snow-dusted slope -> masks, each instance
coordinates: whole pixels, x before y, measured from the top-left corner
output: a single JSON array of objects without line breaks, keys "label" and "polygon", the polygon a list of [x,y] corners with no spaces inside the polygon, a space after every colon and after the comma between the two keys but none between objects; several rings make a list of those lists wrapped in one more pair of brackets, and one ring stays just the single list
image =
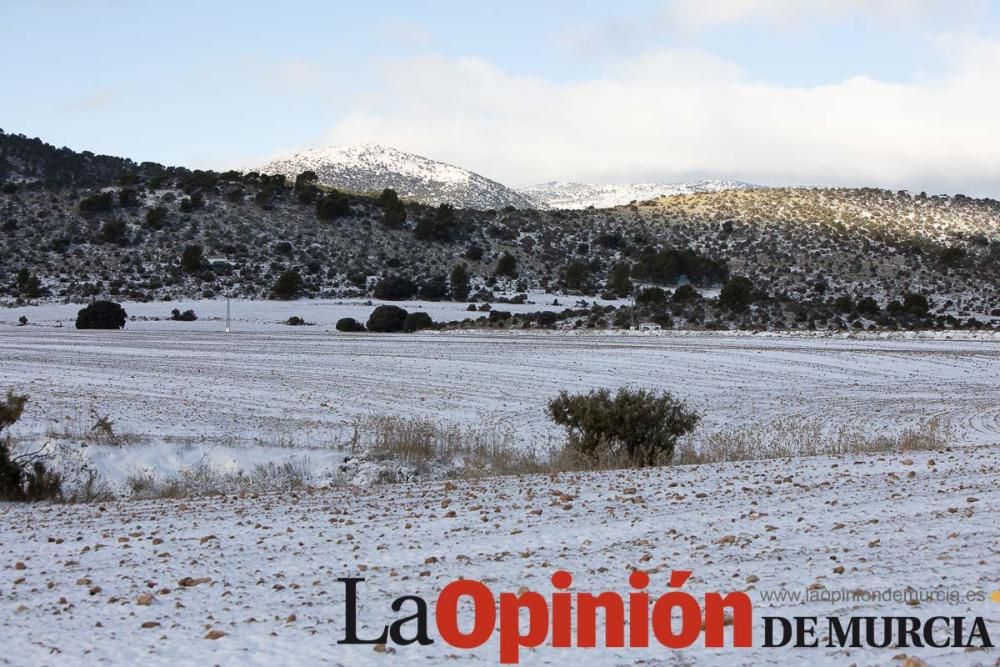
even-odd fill
[{"label": "snow-dusted slope", "polygon": [[758,187],[744,182],[725,180],[703,180],[687,183],[643,183],[619,185],[553,181],[520,189],[519,192],[526,197],[555,209],[582,209],[591,206],[598,208],[606,208],[628,204],[634,201],[643,201],[661,196],[750,189]]},{"label": "snow-dusted slope", "polygon": [[489,209],[510,206],[521,208],[532,208],[536,205],[527,198],[502,184],[461,168],[377,144],[361,144],[348,146],[332,146],[305,151],[261,165],[258,170],[264,173],[280,173],[292,178],[307,170],[314,171],[322,184],[347,190],[365,192],[393,188],[403,198],[430,204],[448,203],[463,208]]},{"label": "snow-dusted slope", "polygon": [[[993,665],[997,651],[955,648],[938,623],[935,648],[830,648],[826,624],[816,624],[816,648],[763,649],[765,616],[830,617],[901,616],[967,618],[983,616],[995,642],[999,606],[987,596],[996,589],[996,526],[1000,523],[999,446],[993,445],[943,452],[831,457],[542,476],[243,495],[189,500],[117,501],[94,504],[0,503],[0,637],[4,638],[5,665],[141,664],[145,667],[184,664],[492,665],[500,659],[497,631],[478,649],[453,649],[440,638],[435,616],[428,619],[432,645],[381,646],[336,643],[345,636],[346,599],[341,577],[365,578],[359,586],[359,636],[369,638],[413,609],[411,602],[396,614],[389,605],[403,595],[418,595],[431,604],[446,585],[460,578],[484,581],[495,594],[527,588],[551,599],[550,575],[561,568],[573,574],[573,592],[627,592],[631,568],[647,570],[653,599],[667,592],[672,570],[694,570],[683,591],[701,601],[709,591],[745,591],[751,598],[753,648],[706,648],[703,634],[689,649],[669,650],[651,640],[651,648],[604,648],[605,620],[599,613],[598,649],[552,648],[551,641],[518,654],[522,665],[696,664],[701,665]],[[471,627],[471,603],[459,615],[463,629]]]}]

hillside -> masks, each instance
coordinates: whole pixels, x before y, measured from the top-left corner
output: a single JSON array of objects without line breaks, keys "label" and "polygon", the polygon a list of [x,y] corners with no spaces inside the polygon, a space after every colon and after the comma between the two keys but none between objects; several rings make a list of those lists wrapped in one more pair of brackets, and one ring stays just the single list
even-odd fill
[{"label": "hillside", "polygon": [[[529,290],[565,293],[569,296],[628,296],[634,287],[661,286],[667,294],[643,293],[637,317],[654,319],[666,327],[771,329],[941,328],[1000,325],[1000,204],[996,200],[918,195],[867,189],[757,189],[672,196],[627,207],[578,210],[458,209],[407,202],[401,205],[305,183],[296,188],[284,176],[203,172],[61,151],[21,137],[0,134],[6,176],[0,189],[1,269],[0,300],[9,304],[39,300],[88,300],[99,296],[140,300],[229,296],[267,299],[280,273],[294,270],[302,281],[292,296],[380,296],[379,283],[394,277],[392,297],[489,301]],[[730,276],[746,276],[753,287],[741,303],[725,306],[712,296]],[[596,311],[577,326],[627,325],[633,319],[627,312]],[[468,293],[452,284],[451,271],[462,264],[470,277]],[[698,291],[673,298],[669,290],[690,280]],[[492,326],[524,325],[491,318]],[[182,262],[187,248],[198,251]]]},{"label": "hillside", "polygon": [[505,186],[480,175],[458,167],[376,144],[364,144],[349,146],[332,146],[303,152],[269,162],[256,169],[262,173],[283,174],[293,180],[301,172],[311,171],[316,174],[320,183],[327,186],[355,192],[380,192],[385,188],[395,189],[401,198],[432,205],[447,203],[460,208],[497,209],[511,206],[517,208],[538,208],[536,203]]},{"label": "hillside", "polygon": [[753,189],[757,186],[736,181],[718,180],[703,180],[686,183],[665,183],[601,184],[570,182],[548,182],[520,189],[519,192],[534,201],[542,203],[553,209],[612,208],[664,196],[724,191]]}]

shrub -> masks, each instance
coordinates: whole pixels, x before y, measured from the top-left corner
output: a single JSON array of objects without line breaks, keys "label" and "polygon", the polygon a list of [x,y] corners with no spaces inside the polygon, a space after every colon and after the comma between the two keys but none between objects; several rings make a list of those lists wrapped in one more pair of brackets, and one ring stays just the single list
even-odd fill
[{"label": "shrub", "polygon": [[459,301],[464,301],[468,298],[470,290],[470,277],[464,264],[457,264],[451,269],[450,279],[451,293],[454,300]]},{"label": "shrub", "polygon": [[843,295],[835,299],[833,306],[836,312],[843,313],[850,313],[854,307],[854,305],[849,295]]},{"label": "shrub", "polygon": [[285,323],[290,326],[302,326],[307,324],[305,320],[298,316],[290,316]]},{"label": "shrub", "polygon": [[642,250],[632,270],[632,278],[663,285],[674,284],[684,275],[694,283],[701,284],[722,282],[728,275],[728,267],[724,260],[715,260],[689,249],[664,248],[659,250],[651,245]]},{"label": "shrub", "polygon": [[662,305],[666,303],[666,294],[663,289],[656,287],[649,287],[643,289],[636,295],[636,304],[655,305]]},{"label": "shrub", "polygon": [[81,213],[87,214],[108,212],[112,210],[114,206],[114,200],[113,193],[109,191],[95,193],[88,196],[81,200],[78,207]]},{"label": "shrub", "polygon": [[181,200],[179,208],[182,213],[189,213],[204,207],[205,203],[205,199],[203,193],[199,192],[195,192],[194,194]]},{"label": "shrub", "polygon": [[316,205],[316,212],[317,216],[320,220],[329,221],[341,217],[345,217],[351,215],[351,210],[349,201],[346,195],[336,190],[332,190],[331,192],[317,200]]},{"label": "shrub", "polygon": [[729,279],[722,288],[719,298],[720,304],[734,311],[741,311],[746,309],[750,304],[752,297],[753,284],[748,278],[741,276],[736,276]]},{"label": "shrub", "polygon": [[122,220],[118,219],[113,219],[104,223],[101,227],[98,234],[101,241],[119,245],[127,245],[128,239],[128,231],[126,223]]},{"label": "shrub", "polygon": [[513,278],[517,278],[517,265],[516,258],[508,252],[505,252],[499,259],[496,266],[495,273],[497,276],[501,276]]},{"label": "shrub", "polygon": [[607,283],[607,289],[618,297],[623,298],[632,292],[634,286],[630,278],[630,268],[628,264],[624,262],[618,262],[609,273]]},{"label": "shrub", "polygon": [[387,276],[380,280],[375,287],[372,294],[375,298],[387,300],[405,300],[410,299],[417,293],[418,289],[416,285],[408,278],[397,276]]},{"label": "shrub", "polygon": [[423,283],[419,289],[418,296],[422,299],[433,301],[439,301],[447,298],[449,291],[447,277],[443,274],[432,276]]},{"label": "shrub", "polygon": [[690,301],[698,298],[700,294],[691,284],[685,284],[680,286],[675,290],[672,299],[676,302],[681,302]]},{"label": "shrub", "polygon": [[203,262],[203,248],[198,244],[186,246],[182,254],[181,261],[181,266],[182,270],[188,273],[195,273],[201,270]]},{"label": "shrub", "polygon": [[588,265],[579,261],[572,261],[565,266],[562,273],[563,280],[566,286],[571,289],[581,289],[585,288],[589,280],[590,274],[590,269]]},{"label": "shrub", "polygon": [[409,332],[413,332],[425,329],[432,328],[434,324],[431,317],[425,312],[408,313],[403,323],[403,330]]},{"label": "shrub", "polygon": [[133,188],[123,188],[118,192],[119,204],[123,207],[133,207],[139,205],[139,194],[137,190]]},{"label": "shrub", "polygon": [[26,326],[28,323],[28,319],[25,315],[21,315],[18,319],[19,325],[22,326]]},{"label": "shrub", "polygon": [[335,327],[337,331],[346,332],[360,332],[365,330],[365,326],[353,318],[345,317],[347,318],[342,318],[337,321]]},{"label": "shrub", "polygon": [[300,203],[306,204],[310,204],[314,202],[319,194],[319,190],[316,184],[318,178],[315,172],[310,169],[301,173],[295,178],[294,189],[297,198]]},{"label": "shrub", "polygon": [[443,202],[435,210],[433,218],[422,217],[417,223],[414,229],[414,235],[419,240],[430,240],[442,242],[453,241],[457,234],[458,229],[453,206]]},{"label": "shrub", "polygon": [[21,296],[27,299],[34,299],[40,297],[42,290],[39,278],[34,274],[29,274],[20,287]]},{"label": "shrub", "polygon": [[[9,438],[0,439],[0,501],[38,501],[48,499],[57,499],[61,497],[61,479],[58,474],[48,471],[39,457],[39,452],[32,452],[18,456],[11,455]],[[18,421],[23,413],[28,397],[8,391],[5,400],[0,403],[0,436],[4,430]]]},{"label": "shrub", "polygon": [[879,306],[875,299],[869,296],[870,297],[864,297],[857,302],[857,311],[862,314],[871,316],[876,315],[880,312]]},{"label": "shrub", "polygon": [[163,228],[167,220],[168,213],[168,209],[162,206],[157,206],[148,210],[145,217],[146,225],[153,229],[158,230]]},{"label": "shrub", "polygon": [[408,314],[406,310],[397,306],[389,305],[383,305],[377,307],[370,316],[367,322],[366,326],[369,331],[387,333],[398,332],[402,330]]},{"label": "shrub", "polygon": [[294,270],[287,270],[280,274],[273,287],[271,293],[271,299],[287,300],[295,298],[301,289],[302,283],[300,274]]},{"label": "shrub", "polygon": [[570,447],[589,457],[621,453],[635,466],[646,466],[669,461],[679,437],[692,431],[701,418],[668,393],[657,395],[649,391],[621,388],[613,397],[608,389],[600,389],[584,394],[571,395],[564,391],[548,403],[548,412],[553,421],[567,429]]},{"label": "shrub", "polygon": [[383,212],[383,222],[385,226],[391,229],[398,229],[402,228],[406,220],[406,211],[405,207],[398,197],[397,193],[393,189],[387,188],[383,190],[379,199]]},{"label": "shrub", "polygon": [[77,329],[122,329],[126,324],[127,314],[121,305],[110,301],[102,300],[90,304],[83,309],[79,310],[75,325]]},{"label": "shrub", "polygon": [[172,310],[170,319],[174,321],[183,321],[188,322],[197,320],[197,317],[193,310],[186,310],[183,312],[176,308]]},{"label": "shrub", "polygon": [[902,306],[905,311],[911,315],[920,316],[926,315],[929,309],[929,303],[926,297],[922,295],[914,293],[908,293],[904,295]]}]

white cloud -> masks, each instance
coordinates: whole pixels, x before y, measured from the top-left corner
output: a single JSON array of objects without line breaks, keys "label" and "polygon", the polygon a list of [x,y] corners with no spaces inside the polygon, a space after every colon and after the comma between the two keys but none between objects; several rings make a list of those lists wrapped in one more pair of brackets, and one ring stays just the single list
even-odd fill
[{"label": "white cloud", "polygon": [[515,186],[553,179],[613,182],[725,177],[767,184],[849,184],[1000,195],[1000,116],[1000,43],[964,40],[955,49],[947,76],[900,85],[861,76],[830,85],[797,88],[748,80],[738,65],[697,50],[661,50],[618,62],[600,78],[567,83],[512,75],[480,59],[421,58],[391,63],[384,72],[384,97],[345,115],[328,136],[335,143],[376,141],[464,166]]},{"label": "white cloud", "polygon": [[807,20],[854,14],[859,14],[883,20],[935,20],[943,18],[969,18],[981,12],[986,0],[670,0],[664,4],[664,15],[670,25],[687,30],[698,30],[718,25],[738,23],[748,21],[759,21],[781,25],[793,25]]}]

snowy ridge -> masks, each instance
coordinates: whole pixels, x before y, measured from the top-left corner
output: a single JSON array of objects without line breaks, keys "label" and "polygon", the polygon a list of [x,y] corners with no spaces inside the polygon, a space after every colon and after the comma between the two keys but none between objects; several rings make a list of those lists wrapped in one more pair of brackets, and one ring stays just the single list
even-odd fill
[{"label": "snowy ridge", "polygon": [[550,208],[560,209],[609,208],[665,196],[738,190],[756,189],[758,186],[738,181],[713,179],[681,183],[643,183],[618,185],[552,181],[520,189],[521,194]]},{"label": "snowy ridge", "polygon": [[269,162],[257,168],[264,173],[280,173],[292,178],[307,170],[315,171],[321,184],[342,189],[361,192],[372,192],[392,187],[404,199],[409,199],[432,205],[448,203],[460,208],[491,209],[512,206],[519,208],[537,208],[535,202],[497,182],[470,171],[445,163],[377,144],[367,143],[347,146],[331,146],[309,150]]}]

